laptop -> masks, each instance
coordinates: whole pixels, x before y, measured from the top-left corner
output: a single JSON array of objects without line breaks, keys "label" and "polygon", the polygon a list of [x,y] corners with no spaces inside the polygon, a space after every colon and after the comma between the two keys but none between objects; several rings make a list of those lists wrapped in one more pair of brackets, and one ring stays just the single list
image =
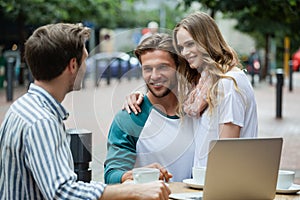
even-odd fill
[{"label": "laptop", "polygon": [[188,199],[216,200],[220,199],[224,200],[228,199],[233,200],[237,199],[241,200],[245,200],[249,199],[254,200],[270,200],[275,198],[277,179],[280,162],[283,138],[231,138],[229,139],[222,139],[210,141],[210,150],[208,156],[207,167],[205,181],[203,192],[192,194],[186,193]]}]

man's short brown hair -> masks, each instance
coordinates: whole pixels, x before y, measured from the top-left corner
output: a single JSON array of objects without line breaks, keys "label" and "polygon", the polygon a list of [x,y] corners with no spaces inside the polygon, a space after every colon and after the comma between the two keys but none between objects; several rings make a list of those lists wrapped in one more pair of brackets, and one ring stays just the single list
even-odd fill
[{"label": "man's short brown hair", "polygon": [[34,31],[34,32],[25,43],[25,57],[26,61],[29,66],[33,76],[37,80],[44,80],[48,81],[53,79],[59,76],[65,69],[71,59],[75,57],[79,67],[81,65],[81,61],[86,40],[88,39],[90,31],[88,28],[81,26],[77,24],[58,23],[56,24],[51,24],[43,26]]}]

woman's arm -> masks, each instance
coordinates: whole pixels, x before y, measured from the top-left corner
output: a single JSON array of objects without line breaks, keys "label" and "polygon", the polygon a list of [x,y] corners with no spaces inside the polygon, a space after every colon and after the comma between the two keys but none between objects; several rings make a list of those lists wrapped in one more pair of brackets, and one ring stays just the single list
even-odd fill
[{"label": "woman's arm", "polygon": [[137,114],[141,112],[141,110],[140,106],[143,100],[144,96],[144,94],[142,92],[138,91],[136,91],[127,96],[126,97],[125,101],[122,107],[122,110],[126,110],[130,115],[131,111]]},{"label": "woman's arm", "polygon": [[226,124],[221,124],[219,128],[220,128],[219,135],[220,133],[220,138],[239,138],[240,136],[240,131],[241,127],[232,123],[224,123]]}]

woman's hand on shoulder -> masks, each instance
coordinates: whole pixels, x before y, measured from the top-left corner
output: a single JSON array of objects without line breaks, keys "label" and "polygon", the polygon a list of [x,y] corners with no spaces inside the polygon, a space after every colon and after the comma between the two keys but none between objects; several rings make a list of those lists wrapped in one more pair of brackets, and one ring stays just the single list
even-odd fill
[{"label": "woman's hand on shoulder", "polygon": [[142,92],[138,91],[131,93],[130,95],[126,96],[124,104],[122,106],[122,110],[126,110],[129,114],[132,112],[137,115],[137,114],[141,112],[141,110],[140,106],[143,101],[144,97],[144,94]]}]

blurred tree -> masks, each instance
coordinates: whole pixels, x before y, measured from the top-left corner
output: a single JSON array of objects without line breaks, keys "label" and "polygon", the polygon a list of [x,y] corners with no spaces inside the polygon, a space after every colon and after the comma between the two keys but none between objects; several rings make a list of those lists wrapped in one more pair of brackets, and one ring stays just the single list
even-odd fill
[{"label": "blurred tree", "polygon": [[[0,0],[0,10],[4,15],[6,17],[13,21],[17,22],[21,40],[24,41],[25,36],[25,26],[39,26],[43,24],[59,22],[68,22],[75,23],[89,21],[99,28],[104,27],[108,28],[125,27],[143,27],[148,23],[149,19],[159,21],[159,10],[147,10],[147,7],[143,10],[136,10],[134,6],[135,0],[17,0]],[[178,13],[175,15],[173,10],[167,8],[167,28],[173,28],[175,21],[174,21]]]},{"label": "blurred tree", "polygon": [[[116,25],[115,21],[121,9],[121,5],[120,0],[113,0],[115,1],[107,0],[17,0],[7,0],[5,1],[1,0],[0,5],[5,15],[11,19],[19,21],[19,23],[23,24],[32,25],[39,25],[48,23],[63,22],[73,22],[73,23],[85,21],[85,20],[110,28],[115,27]],[[132,0],[127,0],[128,2],[132,2]]]},{"label": "blurred tree", "polygon": [[[7,18],[16,23],[19,36],[19,45],[21,53],[23,53],[23,45],[28,33],[27,26],[34,27],[49,23],[62,22],[78,23],[81,22],[89,22],[97,25],[101,27],[105,27],[112,28],[117,26],[117,17],[121,10],[121,0],[47,0],[0,0],[0,12]],[[132,0],[126,0],[126,2],[131,3],[134,1]],[[22,70],[20,77],[23,77]],[[21,84],[24,81],[20,80]]]},{"label": "blurred tree", "polygon": [[[13,26],[17,26],[18,42],[17,42],[21,52],[23,55],[23,45],[28,35],[36,27],[44,24],[60,22],[80,23],[85,23],[88,25],[94,25],[94,29],[109,28],[113,29],[117,27],[130,28],[143,27],[151,20],[159,21],[159,10],[147,10],[147,7],[143,10],[136,10],[134,4],[136,0],[0,0],[0,16],[4,17],[14,24]],[[166,20],[166,28],[172,29],[179,14],[173,10],[166,8],[167,15]],[[22,54],[21,57],[23,59]]]},{"label": "blurred tree", "polygon": [[[265,55],[265,65],[262,74],[262,78],[265,78],[268,72],[269,61],[268,57],[269,51],[269,46],[270,36],[281,42],[277,43],[279,52],[278,50],[280,61],[284,52],[283,44],[283,40],[287,35],[291,40],[291,52],[293,52],[299,48],[300,42],[300,0],[263,0],[265,1],[257,0],[215,0],[197,0],[202,6],[210,11],[210,14],[213,18],[217,11],[220,11],[228,17],[237,19],[236,29],[242,32],[247,33],[254,37],[256,41],[257,47],[265,47],[266,54]],[[183,0],[181,4],[184,4],[185,8],[189,8],[195,0]]]},{"label": "blurred tree", "polygon": [[[173,29],[177,21],[179,21],[183,16],[186,12],[182,10],[174,8],[169,7],[167,3],[167,0],[161,0],[162,3],[158,7],[157,9],[150,9],[146,6],[142,8],[137,9],[134,4],[136,2],[142,1],[146,2],[148,0],[133,0],[130,4],[122,2],[122,12],[118,14],[118,19],[117,21],[118,27],[133,27],[131,28],[139,27],[143,27],[147,26],[148,22],[151,21],[155,21],[160,22],[160,8],[163,7],[166,13],[165,26],[166,29]],[[171,1],[173,0],[168,0]]]}]

